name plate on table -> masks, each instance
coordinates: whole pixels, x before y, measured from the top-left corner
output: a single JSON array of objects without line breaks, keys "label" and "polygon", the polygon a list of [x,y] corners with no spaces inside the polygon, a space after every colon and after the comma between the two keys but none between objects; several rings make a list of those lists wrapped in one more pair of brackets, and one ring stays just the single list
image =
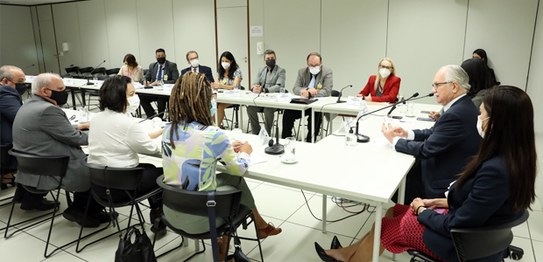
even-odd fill
[{"label": "name plate on table", "polygon": [[317,98],[292,98],[290,102],[290,103],[301,104],[310,104],[318,100]]}]

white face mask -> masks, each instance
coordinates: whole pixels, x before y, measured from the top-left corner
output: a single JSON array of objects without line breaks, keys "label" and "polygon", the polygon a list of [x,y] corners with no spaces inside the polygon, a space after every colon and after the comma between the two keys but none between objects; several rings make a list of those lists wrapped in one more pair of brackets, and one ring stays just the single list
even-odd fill
[{"label": "white face mask", "polygon": [[320,70],[320,66],[317,66],[313,67],[309,67],[309,70],[311,74],[315,75],[319,74]]},{"label": "white face mask", "polygon": [[381,68],[379,71],[380,76],[383,78],[387,78],[391,73],[391,71],[389,69],[385,68]]},{"label": "white face mask", "polygon": [[226,62],[221,62],[221,65],[225,70],[229,68],[230,67],[230,63]]},{"label": "white face mask", "polygon": [[139,108],[140,104],[140,100],[138,95],[136,94],[135,94],[132,96],[127,97],[128,105],[127,109],[127,113],[133,113]]},{"label": "white face mask", "polygon": [[482,127],[483,126],[483,122],[489,119],[488,118],[488,117],[483,120],[479,115],[477,118],[477,126],[476,124],[477,130],[478,132],[481,137],[484,138],[484,131]]},{"label": "white face mask", "polygon": [[199,60],[197,59],[193,59],[190,61],[190,65],[193,67],[198,67],[199,65]]}]

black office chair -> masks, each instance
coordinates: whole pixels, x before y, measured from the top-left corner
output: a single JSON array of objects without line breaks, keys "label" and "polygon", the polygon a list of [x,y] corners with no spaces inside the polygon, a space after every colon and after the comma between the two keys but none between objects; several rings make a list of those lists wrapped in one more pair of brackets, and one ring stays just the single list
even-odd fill
[{"label": "black office chair", "polygon": [[[50,193],[56,203],[59,201],[60,192],[62,188],[62,182],[67,170],[70,157],[68,156],[41,156],[33,155],[11,149],[8,153],[16,157],[18,165],[17,167],[20,172],[27,174],[35,174],[44,177],[51,177],[56,179],[58,183],[54,189],[50,190],[41,190],[34,187],[23,185],[26,190],[33,193]],[[16,233],[46,221],[50,219],[51,220],[48,232],[44,254],[45,259],[49,257],[58,250],[62,249],[69,245],[70,245],[76,242],[72,241],[56,248],[51,253],[47,253],[50,242],[53,227],[55,218],[58,214],[59,206],[55,207],[52,211],[34,217],[14,224],[11,223],[16,202],[12,200],[12,204],[4,236],[7,239]],[[17,230],[8,235],[8,229],[16,226]],[[27,223],[37,220],[39,221],[30,224]],[[25,225],[22,227],[19,225]],[[40,219],[45,217],[45,219]]]},{"label": "black office chair", "polygon": [[[8,155],[8,151],[12,148],[12,144],[6,144],[4,145],[0,145],[0,176],[1,176],[7,172],[6,168],[9,162],[14,161],[16,160]],[[5,202],[13,199],[13,196],[11,196],[0,199],[0,207],[3,206],[10,204],[10,202]],[[7,186],[6,188],[2,187],[0,190],[7,190]],[[5,228],[0,229],[1,230]]]},{"label": "black office chair", "polygon": [[[508,223],[496,226],[480,228],[451,229],[451,235],[459,261],[466,261],[483,258],[502,252],[504,252],[504,258],[510,258],[514,260],[520,260],[524,253],[522,249],[518,247],[510,245],[513,239],[512,228],[525,222],[529,218],[529,213],[526,209],[521,217]],[[429,256],[418,251],[412,250],[407,251],[412,257],[411,261],[435,261]]]},{"label": "black office chair", "polygon": [[[210,239],[213,244],[212,247],[215,257],[218,253],[217,240],[211,237],[213,229],[217,236],[234,236],[240,239],[253,240],[258,242],[261,259],[264,262],[260,241],[257,236],[256,239],[240,237],[236,235],[236,230],[239,226],[244,224],[249,217],[252,221],[254,218],[251,209],[244,206],[240,205],[241,191],[237,190],[227,191],[221,192],[216,190],[214,201],[209,200],[208,192],[190,191],[167,185],[163,181],[164,177],[160,176],[156,181],[159,186],[163,189],[163,205],[177,212],[182,213],[201,216],[208,217],[209,208],[213,206],[215,210],[215,214],[217,218],[222,218],[224,224],[218,224],[213,228],[210,221],[210,231],[197,234],[190,233],[178,228],[171,224],[167,217],[163,216],[163,220],[168,227],[176,233],[182,236],[181,244],[157,256],[157,258],[167,254],[181,246],[184,241],[184,237],[201,240],[203,250],[194,253],[183,261],[187,261],[197,255],[205,252],[206,248],[203,239]],[[255,224],[255,232],[257,232],[256,223]]]},{"label": "black office chair", "polygon": [[106,79],[108,75],[105,67],[97,67],[99,68],[95,68],[92,72],[92,76],[98,78],[96,79],[102,80]]},{"label": "black office chair", "polygon": [[111,76],[117,75],[120,69],[121,68],[110,68],[112,69],[107,69],[106,71],[106,75]]},{"label": "black office chair", "polygon": [[92,67],[82,67],[84,68],[80,68],[79,71],[81,78],[83,78],[87,79],[92,78],[92,74],[90,73],[95,69]]},{"label": "black office chair", "polygon": [[75,78],[76,78],[80,76],[80,71],[79,73],[80,68],[77,66],[71,66],[66,68],[65,67],[66,74],[62,76],[64,77]]},{"label": "black office chair", "polygon": [[[113,222],[117,229],[117,231],[87,244],[79,248],[81,239],[95,234],[108,227],[110,224],[99,230],[82,237],[83,231],[83,227],[81,227],[76,247],[76,252],[79,253],[88,246],[114,235],[120,235],[131,227],[136,225],[131,225],[133,212],[135,208],[139,224],[144,232],[144,226],[145,220],[142,212],[139,206],[140,202],[150,197],[161,193],[162,189],[158,188],[149,192],[139,193],[137,189],[142,179],[144,169],[140,167],[128,168],[116,168],[92,164],[88,163],[84,160],[84,164],[90,169],[91,187],[91,195],[99,204],[109,209],[109,213]],[[115,210],[115,208],[123,207],[130,206],[130,210],[127,227],[121,230]],[[88,204],[85,212],[85,216],[88,211]]]}]

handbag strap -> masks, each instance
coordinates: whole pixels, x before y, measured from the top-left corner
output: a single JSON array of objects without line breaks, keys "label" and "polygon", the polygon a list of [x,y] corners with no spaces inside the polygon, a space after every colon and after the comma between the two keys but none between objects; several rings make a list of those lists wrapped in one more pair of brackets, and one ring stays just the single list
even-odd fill
[{"label": "handbag strap", "polygon": [[211,191],[207,193],[207,198],[206,207],[207,205],[209,223],[211,239],[213,254],[214,261],[217,262],[219,261],[218,247],[217,238],[218,238],[216,228],[216,217],[215,208],[216,204],[215,197],[215,191]]}]

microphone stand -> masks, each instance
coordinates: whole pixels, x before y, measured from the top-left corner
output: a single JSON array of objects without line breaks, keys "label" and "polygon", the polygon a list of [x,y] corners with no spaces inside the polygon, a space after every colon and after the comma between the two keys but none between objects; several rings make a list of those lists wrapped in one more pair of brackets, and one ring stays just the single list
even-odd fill
[{"label": "microphone stand", "polygon": [[265,153],[273,155],[277,155],[285,153],[284,152],[284,146],[279,143],[279,127],[277,123],[276,126],[276,134],[275,136],[276,142],[272,145],[265,148]]},{"label": "microphone stand", "polygon": [[[95,67],[93,69],[90,73],[91,77],[92,77],[93,72],[100,66],[107,61],[105,60],[104,60]],[[90,78],[88,78],[87,81],[88,82],[84,85],[92,85],[94,84],[90,82]]]},{"label": "microphone stand", "polygon": [[360,143],[364,143],[369,142],[370,138],[367,136],[359,133],[359,122],[362,117],[381,111],[388,108],[395,107],[400,103],[404,103],[411,100],[419,95],[419,93],[417,92],[407,99],[402,99],[402,100],[388,106],[386,106],[370,112],[362,114],[361,116],[357,118],[356,123],[356,132],[355,134],[357,138],[357,142]]},{"label": "microphone stand", "polygon": [[336,103],[343,103],[347,101],[344,101],[340,100],[342,96],[342,91],[347,88],[350,87],[352,87],[352,85],[348,85],[344,87],[339,91],[339,95],[337,100]]}]

